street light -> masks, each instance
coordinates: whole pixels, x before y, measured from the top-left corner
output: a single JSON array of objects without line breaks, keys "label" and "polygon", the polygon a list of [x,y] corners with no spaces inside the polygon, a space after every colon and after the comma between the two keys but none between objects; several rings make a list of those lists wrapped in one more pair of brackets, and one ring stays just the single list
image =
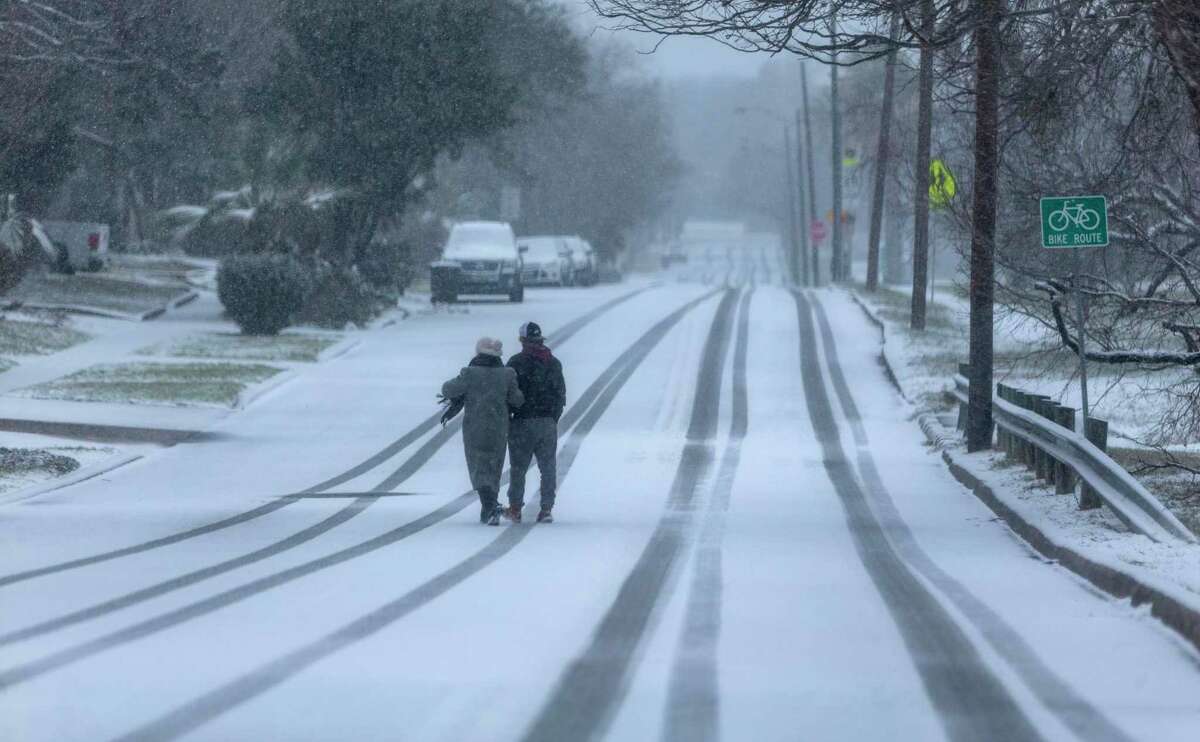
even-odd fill
[{"label": "street light", "polygon": [[[808,283],[807,273],[808,261],[802,257],[809,253],[808,234],[801,227],[804,223],[802,188],[802,181],[793,170],[793,162],[791,128],[788,119],[768,108],[739,106],[733,109],[735,114],[759,113],[775,120],[781,124],[783,133],[787,187],[788,214],[790,230],[789,239],[791,244],[790,267],[793,281],[799,283]],[[799,161],[795,159],[795,164],[799,166]],[[797,153],[799,149],[797,140]]]}]

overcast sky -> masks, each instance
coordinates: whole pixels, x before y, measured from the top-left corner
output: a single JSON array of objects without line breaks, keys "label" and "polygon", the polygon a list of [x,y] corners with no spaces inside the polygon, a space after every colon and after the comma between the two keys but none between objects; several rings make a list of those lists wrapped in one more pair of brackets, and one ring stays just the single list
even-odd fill
[{"label": "overcast sky", "polygon": [[753,76],[761,64],[771,57],[763,54],[750,54],[734,51],[711,39],[691,37],[668,37],[654,50],[659,37],[627,31],[612,31],[605,28],[615,23],[601,18],[594,13],[586,0],[562,0],[567,6],[579,28],[585,32],[600,35],[616,36],[640,51],[653,53],[644,56],[647,69],[666,80],[714,75]]}]

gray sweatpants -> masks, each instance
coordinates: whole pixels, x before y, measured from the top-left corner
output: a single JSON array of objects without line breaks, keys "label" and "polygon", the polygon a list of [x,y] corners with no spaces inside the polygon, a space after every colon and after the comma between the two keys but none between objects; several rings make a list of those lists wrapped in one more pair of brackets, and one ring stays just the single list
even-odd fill
[{"label": "gray sweatpants", "polygon": [[551,510],[555,504],[556,492],[557,422],[551,417],[525,419],[512,420],[509,433],[510,477],[508,496],[510,506],[518,508],[524,505],[525,480],[532,459],[536,457],[541,479],[540,492],[540,505],[542,510]]}]

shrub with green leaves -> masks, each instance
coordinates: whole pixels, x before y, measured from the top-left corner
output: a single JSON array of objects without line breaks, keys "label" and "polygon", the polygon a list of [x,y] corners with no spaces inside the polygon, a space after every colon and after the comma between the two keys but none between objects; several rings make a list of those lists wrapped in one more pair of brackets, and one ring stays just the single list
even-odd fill
[{"label": "shrub with green leaves", "polygon": [[218,296],[229,315],[239,326],[245,335],[273,335],[290,325],[297,314],[304,306],[312,287],[309,275],[299,262],[287,255],[233,255],[222,261],[217,276]]}]

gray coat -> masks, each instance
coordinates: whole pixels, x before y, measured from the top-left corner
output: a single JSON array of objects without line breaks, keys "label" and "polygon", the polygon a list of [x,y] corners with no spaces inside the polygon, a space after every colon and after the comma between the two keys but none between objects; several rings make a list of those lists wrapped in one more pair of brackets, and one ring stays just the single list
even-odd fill
[{"label": "gray coat", "polygon": [[503,366],[473,366],[464,367],[458,376],[444,383],[442,393],[445,398],[465,397],[463,438],[467,464],[473,489],[488,487],[497,493],[507,448],[510,408],[520,407],[524,402],[515,371]]}]

